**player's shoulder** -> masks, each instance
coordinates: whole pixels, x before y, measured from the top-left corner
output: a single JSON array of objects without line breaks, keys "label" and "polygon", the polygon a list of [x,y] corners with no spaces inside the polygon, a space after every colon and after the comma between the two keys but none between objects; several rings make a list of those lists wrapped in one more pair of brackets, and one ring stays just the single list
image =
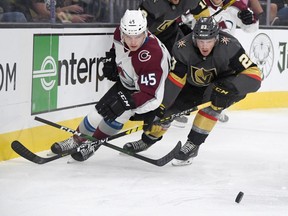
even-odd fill
[{"label": "player's shoulder", "polygon": [[[132,63],[137,73],[146,73],[159,70],[163,61],[163,58],[167,57],[167,59],[169,58],[169,54],[165,47],[154,35],[149,35],[146,39],[144,43],[137,51],[133,52],[132,57]],[[166,61],[167,63],[168,65],[168,61]]]},{"label": "player's shoulder", "polygon": [[230,6],[233,7],[241,11],[244,10],[246,10],[248,8],[246,4],[242,1],[236,1]]},{"label": "player's shoulder", "polygon": [[146,11],[152,13],[156,13],[154,14],[158,13],[169,6],[170,5],[166,1],[160,0],[143,0],[141,4],[140,3],[140,8],[146,10]]},{"label": "player's shoulder", "polygon": [[[144,64],[148,63],[150,65],[152,65],[154,63],[159,61],[160,62],[163,56],[164,49],[161,47],[161,43],[156,37],[155,35],[149,34],[147,38],[145,40],[144,44],[138,49],[136,53],[138,55],[133,55],[136,60],[139,64],[146,63]],[[164,46],[163,43],[162,46]]]},{"label": "player's shoulder", "polygon": [[227,45],[230,44],[240,44],[239,40],[235,37],[229,33],[224,31],[220,30],[219,35],[219,44]]},{"label": "player's shoulder", "polygon": [[140,48],[146,50],[154,56],[161,56],[164,51],[164,46],[155,35],[149,33],[147,38],[146,39],[145,44]]},{"label": "player's shoulder", "polygon": [[193,44],[192,35],[192,33],[190,33],[182,38],[176,42],[174,44],[172,51],[172,56],[178,60],[182,61],[184,64],[184,62],[188,62],[191,55],[191,53],[193,53],[195,52],[195,48]]},{"label": "player's shoulder", "polygon": [[192,0],[194,1],[188,0],[181,0],[179,4],[180,7],[184,8],[185,12],[188,9],[194,9],[199,5],[203,6],[204,3],[205,5],[205,1],[199,0]]},{"label": "player's shoulder", "polygon": [[230,55],[234,55],[236,53],[241,49],[243,49],[242,45],[241,44],[238,40],[237,38],[226,32],[220,31],[219,35],[219,39],[217,47],[219,48],[215,50],[221,50],[220,52],[228,56]]},{"label": "player's shoulder", "polygon": [[154,6],[166,4],[166,2],[169,2],[165,0],[142,0],[141,4],[139,5],[149,5],[150,7],[150,5]]},{"label": "player's shoulder", "polygon": [[120,26],[119,26],[115,28],[114,33],[114,40],[119,41],[121,41],[121,35],[120,30]]},{"label": "player's shoulder", "polygon": [[187,50],[191,49],[191,47],[193,47],[192,33],[190,33],[188,34],[179,40],[175,43],[174,43],[173,48],[174,52],[176,50],[178,50],[178,52],[185,52]]}]

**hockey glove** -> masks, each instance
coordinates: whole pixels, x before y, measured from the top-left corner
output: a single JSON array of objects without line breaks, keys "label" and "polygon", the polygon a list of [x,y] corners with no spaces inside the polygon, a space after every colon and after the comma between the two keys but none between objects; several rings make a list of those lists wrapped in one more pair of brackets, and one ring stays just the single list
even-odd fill
[{"label": "hockey glove", "polygon": [[253,13],[251,10],[247,9],[245,10],[239,11],[237,15],[240,20],[241,18],[242,23],[246,25],[248,25],[252,24],[254,20]]},{"label": "hockey glove", "polygon": [[106,52],[106,57],[104,58],[105,62],[104,60],[103,74],[108,80],[112,81],[116,81],[120,78],[118,76],[117,65],[115,61],[116,56],[114,47],[113,49],[112,47],[109,52]]},{"label": "hockey glove", "polygon": [[180,29],[185,36],[190,33],[192,32],[192,24],[194,19],[192,14],[190,12],[182,15],[181,16],[180,20],[178,24],[178,25]]},{"label": "hockey glove", "polygon": [[211,107],[215,110],[223,110],[233,104],[238,92],[234,85],[228,82],[222,81],[218,81],[220,82],[215,82],[213,88],[211,95]]},{"label": "hockey glove", "polygon": [[185,36],[192,32],[192,29],[187,25],[183,23],[178,25],[180,26],[179,27],[182,32],[184,35]]},{"label": "hockey glove", "polygon": [[116,93],[118,94],[114,96],[110,98],[110,99],[103,103],[102,104],[98,103],[95,107],[99,114],[103,116],[104,120],[111,122],[121,115],[127,110],[133,109],[136,108],[135,104],[131,96],[128,92],[124,92],[120,90]]},{"label": "hockey glove", "polygon": [[163,118],[165,113],[165,107],[162,103],[158,108],[153,111],[147,112],[149,113],[144,114],[144,124],[143,129],[144,131],[157,132],[162,130],[162,128],[161,123],[159,123],[155,122]]}]

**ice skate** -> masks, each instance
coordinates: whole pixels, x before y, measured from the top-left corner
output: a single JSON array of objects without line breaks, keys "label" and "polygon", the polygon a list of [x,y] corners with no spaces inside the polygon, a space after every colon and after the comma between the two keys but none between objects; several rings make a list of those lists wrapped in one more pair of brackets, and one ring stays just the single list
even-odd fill
[{"label": "ice skate", "polygon": [[90,144],[94,142],[88,140],[81,144],[88,144],[85,147],[81,148],[82,149],[78,152],[71,154],[71,156],[74,160],[78,161],[82,161],[81,162],[86,160],[91,157],[94,153],[100,146],[101,145],[93,145],[93,146]]},{"label": "ice skate", "polygon": [[132,153],[137,153],[148,149],[152,144],[150,145],[146,143],[141,139],[140,140],[132,142],[126,143],[123,147],[123,149],[128,151]]},{"label": "ice skate", "polygon": [[64,154],[68,152],[73,149],[77,148],[79,145],[77,141],[72,137],[71,137],[67,139],[59,142],[55,142],[51,147],[51,151],[55,154]]},{"label": "ice skate", "polygon": [[175,166],[181,166],[188,165],[192,164],[193,158],[195,158],[198,154],[199,146],[198,146],[194,144],[188,139],[184,145],[181,148],[179,152],[180,153],[177,153],[172,161],[172,165]]}]

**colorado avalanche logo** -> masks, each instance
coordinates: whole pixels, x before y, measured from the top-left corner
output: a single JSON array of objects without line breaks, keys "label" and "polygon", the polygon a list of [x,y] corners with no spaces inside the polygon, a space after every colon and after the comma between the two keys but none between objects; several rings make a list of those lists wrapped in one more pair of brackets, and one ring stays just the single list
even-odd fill
[{"label": "colorado avalanche logo", "polygon": [[151,58],[150,52],[146,50],[143,50],[139,52],[138,57],[139,61],[141,62],[145,62],[150,60]]}]

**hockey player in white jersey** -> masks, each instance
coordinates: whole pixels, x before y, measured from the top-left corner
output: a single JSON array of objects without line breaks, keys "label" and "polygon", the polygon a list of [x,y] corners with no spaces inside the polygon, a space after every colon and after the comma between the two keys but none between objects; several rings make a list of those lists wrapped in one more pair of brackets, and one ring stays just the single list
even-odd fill
[{"label": "hockey player in white jersey", "polygon": [[[99,140],[109,137],[119,132],[123,126],[129,119],[137,114],[141,116],[149,115],[149,112],[158,108],[162,101],[164,93],[164,85],[169,71],[170,63],[170,54],[164,45],[152,34],[147,29],[147,20],[140,10],[127,10],[121,20],[120,27],[116,28],[114,35],[113,47],[106,54],[108,61],[104,63],[103,73],[105,77],[116,82],[99,101],[92,112],[87,115],[78,126],[77,130],[84,134],[92,136]],[[52,152],[58,154],[64,154],[72,149],[76,148],[84,142],[89,142],[81,137],[73,136],[66,140],[54,143],[51,147]],[[99,147],[94,148],[92,147],[84,149],[71,155],[76,161],[83,161],[89,158]],[[149,139],[159,139],[150,134]]]},{"label": "hockey player in white jersey", "polygon": [[[225,10],[223,10],[213,18],[218,22],[221,29],[221,30],[231,34],[234,36],[235,34],[236,28],[237,26],[247,33],[256,32],[259,28],[259,22],[257,16],[253,14],[253,13],[244,2],[238,0],[230,6]],[[211,15],[220,10],[222,6],[228,2],[230,1],[224,0],[205,0],[207,4]]]},{"label": "hockey player in white jersey", "polygon": [[[231,5],[225,9],[222,9],[223,6],[229,3],[229,0],[204,0],[208,8],[209,15],[214,17],[214,18],[219,24],[221,30],[226,32],[234,36],[235,36],[237,26],[245,32],[250,33],[256,32],[259,28],[259,20],[257,14],[254,14],[252,10],[247,6],[247,2],[241,0],[237,0]],[[196,21],[193,16],[194,15],[187,13],[189,14],[183,15],[181,17],[184,23],[188,25],[192,28],[194,27]],[[214,14],[217,12],[215,16]]]}]

